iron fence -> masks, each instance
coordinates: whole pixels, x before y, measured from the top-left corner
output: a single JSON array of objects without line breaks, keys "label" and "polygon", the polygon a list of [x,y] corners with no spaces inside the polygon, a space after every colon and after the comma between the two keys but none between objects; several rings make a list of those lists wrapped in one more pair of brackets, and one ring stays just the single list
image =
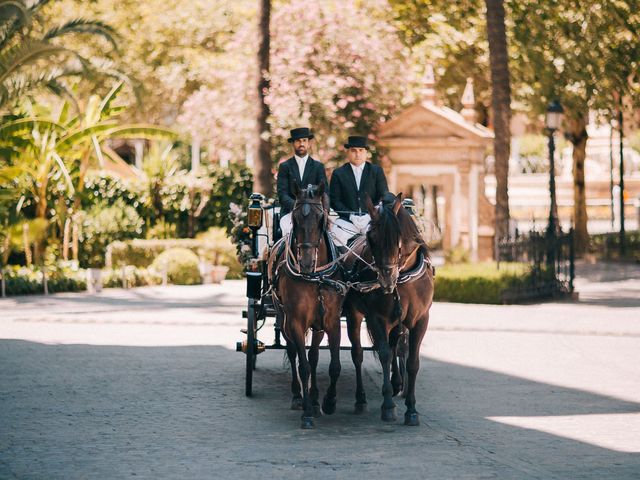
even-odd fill
[{"label": "iron fence", "polygon": [[574,233],[572,228],[568,233],[561,232],[554,234],[542,233],[534,231],[524,234],[516,233],[515,237],[506,239],[497,243],[496,257],[499,270],[504,262],[526,263],[530,267],[527,276],[506,289],[502,295],[503,302],[509,303],[531,299],[554,297],[572,294],[574,290],[575,268]]}]

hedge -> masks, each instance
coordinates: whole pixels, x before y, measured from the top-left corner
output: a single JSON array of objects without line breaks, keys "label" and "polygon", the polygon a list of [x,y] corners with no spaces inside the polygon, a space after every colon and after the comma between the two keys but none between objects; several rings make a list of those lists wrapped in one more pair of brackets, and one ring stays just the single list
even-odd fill
[{"label": "hedge", "polygon": [[615,232],[599,234],[590,235],[590,242],[589,251],[599,259],[610,260],[640,261],[640,230],[625,232],[625,257],[620,258],[620,239],[619,232]]},{"label": "hedge", "polygon": [[499,270],[494,262],[487,263],[451,265],[446,265],[436,269],[434,300],[460,303],[503,304],[503,294],[508,290],[527,283],[531,279],[527,264],[502,264]]},{"label": "hedge", "polygon": [[[4,268],[6,295],[44,294],[43,274],[41,270],[27,267],[11,266]],[[73,271],[69,269],[51,269],[47,271],[47,285],[49,293],[69,292],[73,292],[86,290],[86,281],[83,270]]]},{"label": "hedge", "polygon": [[211,242],[206,237],[202,239],[171,239],[165,240],[161,239],[147,240],[137,239],[133,240],[112,242],[107,248],[105,265],[109,269],[129,265],[141,268],[147,268],[152,264],[156,257],[166,250],[173,248],[185,248],[192,251],[200,258],[208,261],[213,264],[218,264],[230,267],[226,278],[242,278],[242,268],[237,260],[234,246],[225,237],[225,242]]}]

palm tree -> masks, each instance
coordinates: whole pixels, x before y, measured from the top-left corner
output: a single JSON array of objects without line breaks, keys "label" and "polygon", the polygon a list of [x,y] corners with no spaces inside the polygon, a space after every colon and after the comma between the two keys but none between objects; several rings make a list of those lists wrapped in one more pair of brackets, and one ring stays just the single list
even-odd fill
[{"label": "palm tree", "polygon": [[[65,77],[82,75],[89,76],[100,69],[96,64],[75,51],[59,43],[60,39],[73,34],[87,34],[104,38],[116,49],[116,32],[112,27],[100,21],[80,18],[72,20],[61,25],[50,28],[43,34],[36,35],[33,30],[34,16],[50,0],[39,0],[28,7],[25,0],[0,0],[0,109],[9,105],[26,93],[38,88],[46,88],[58,95],[70,95],[63,81]],[[103,68],[103,73],[118,76],[118,72]]]},{"label": "palm tree", "polygon": [[487,27],[492,90],[493,123],[495,135],[494,144],[496,186],[496,203],[495,214],[496,229],[495,236],[496,241],[503,239],[508,233],[509,215],[508,188],[508,173],[510,150],[510,106],[511,96],[506,36],[505,31],[505,13],[503,0],[485,0],[487,9]]}]

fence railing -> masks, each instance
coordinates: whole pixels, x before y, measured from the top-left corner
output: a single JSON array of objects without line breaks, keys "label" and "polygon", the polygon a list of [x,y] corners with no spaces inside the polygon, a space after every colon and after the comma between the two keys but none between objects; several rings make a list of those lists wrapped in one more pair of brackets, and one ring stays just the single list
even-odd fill
[{"label": "fence railing", "polygon": [[496,254],[499,269],[503,262],[529,263],[529,274],[526,279],[503,292],[503,301],[511,302],[537,298],[551,297],[569,294],[574,292],[575,266],[574,233],[572,228],[567,234],[561,232],[554,234],[542,233],[534,231],[524,234],[516,233],[515,237],[498,242]]}]

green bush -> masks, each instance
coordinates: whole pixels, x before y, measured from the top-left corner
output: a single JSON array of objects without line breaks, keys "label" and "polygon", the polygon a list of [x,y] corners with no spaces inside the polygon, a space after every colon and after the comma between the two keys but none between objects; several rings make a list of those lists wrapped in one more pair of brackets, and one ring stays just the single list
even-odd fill
[{"label": "green bush", "polygon": [[[6,295],[44,294],[43,274],[41,270],[33,268],[14,266],[9,266],[4,269],[6,284]],[[86,282],[83,270],[74,271],[68,268],[52,268],[47,270],[47,284],[49,293],[82,291],[86,289]]]},{"label": "green bush", "polygon": [[[128,288],[161,284],[162,280],[160,273],[150,269],[130,267],[124,267],[124,282],[126,282],[126,288]],[[104,288],[121,288],[125,287],[123,280],[123,269],[104,269],[102,272],[102,282]]]},{"label": "green bush", "polygon": [[98,204],[84,216],[80,236],[80,244],[79,261],[82,268],[99,268],[104,266],[107,246],[114,241],[139,237],[143,232],[144,222],[133,207],[127,205],[121,199],[110,205]]},{"label": "green bush", "polygon": [[191,251],[185,248],[172,248],[161,253],[152,263],[151,268],[157,272],[162,272],[166,269],[168,281],[173,284],[182,285],[192,285],[201,283],[201,279],[198,256]]},{"label": "green bush", "polygon": [[624,259],[620,257],[620,238],[618,232],[591,235],[590,242],[589,251],[599,259],[608,260],[640,261],[640,229],[633,231],[627,231],[625,235],[625,249],[626,251]]},{"label": "green bush", "polygon": [[504,295],[508,290],[524,284],[530,280],[530,273],[527,264],[501,264],[500,271],[494,263],[490,263],[447,265],[436,269],[434,300],[463,303],[498,304],[504,303]]},{"label": "green bush", "polygon": [[195,253],[198,257],[211,263],[230,267],[226,278],[242,278],[242,267],[236,259],[235,248],[221,228],[213,228],[208,231],[198,235],[198,239],[162,239],[146,240],[138,239],[114,242],[107,247],[106,264],[107,268],[115,268],[120,266],[129,265],[145,268],[151,265],[156,257],[164,251],[173,248],[185,248]]}]

